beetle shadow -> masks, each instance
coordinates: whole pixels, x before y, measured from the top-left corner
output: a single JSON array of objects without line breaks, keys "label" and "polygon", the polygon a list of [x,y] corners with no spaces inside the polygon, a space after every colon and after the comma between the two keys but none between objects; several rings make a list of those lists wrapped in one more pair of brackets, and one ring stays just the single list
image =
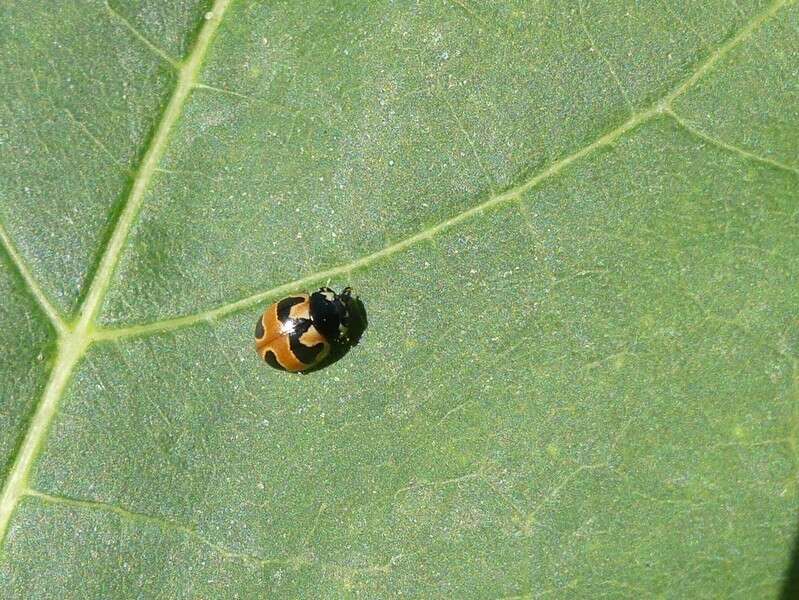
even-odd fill
[{"label": "beetle shadow", "polygon": [[785,573],[783,584],[779,598],[782,600],[794,600],[799,597],[799,531],[794,538],[793,549],[789,564]]},{"label": "beetle shadow", "polygon": [[350,304],[350,322],[346,339],[341,340],[331,346],[330,352],[326,358],[312,368],[302,372],[303,375],[311,374],[326,368],[341,359],[353,348],[358,345],[362,337],[368,326],[368,320],[365,307],[360,298],[354,297]]}]

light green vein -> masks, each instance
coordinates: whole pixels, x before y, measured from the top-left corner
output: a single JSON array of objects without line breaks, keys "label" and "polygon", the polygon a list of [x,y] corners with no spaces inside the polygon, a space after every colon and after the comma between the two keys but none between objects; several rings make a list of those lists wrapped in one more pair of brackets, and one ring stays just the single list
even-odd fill
[{"label": "light green vein", "polygon": [[666,113],[681,127],[690,134],[706,142],[711,145],[740,156],[746,159],[770,166],[775,168],[795,175],[799,175],[799,169],[773,159],[756,154],[739,147],[707,134],[669,109]]},{"label": "light green vein", "polygon": [[93,321],[107,291],[113,271],[117,263],[131,227],[139,211],[145,192],[160,159],[167,145],[169,134],[180,115],[186,100],[191,93],[200,68],[211,40],[218,27],[221,17],[231,0],[216,0],[212,13],[214,17],[207,20],[200,33],[194,47],[180,70],[176,88],[167,106],[134,180],[130,194],[101,260],[96,274],[92,282],[81,312],[80,323],[87,324]]},{"label": "light green vein", "polygon": [[448,219],[373,253],[330,269],[314,273],[287,283],[205,311],[150,323],[110,329],[99,329],[94,332],[94,340],[117,339],[132,336],[141,336],[176,330],[201,322],[210,322],[253,305],[289,292],[297,291],[317,282],[349,274],[382,259],[387,258],[421,242],[431,240],[439,234],[490,209],[511,201],[518,200],[528,191],[544,181],[558,174],[573,163],[601,148],[612,144],[624,134],[657,115],[671,111],[671,103],[694,85],[706,74],[729,52],[747,39],[767,20],[778,12],[781,7],[787,4],[786,0],[778,0],[770,5],[766,11],[756,17],[706,58],[693,73],[645,110],[635,113],[625,122],[582,148],[555,162],[545,169],[518,185]]},{"label": "light green vein", "polygon": [[211,541],[189,526],[160,517],[137,512],[104,502],[77,499],[60,496],[56,496],[34,490],[29,489],[24,491],[23,496],[32,497],[51,505],[62,506],[77,509],[99,511],[113,514],[123,520],[136,524],[145,524],[182,533],[209,547],[222,556],[229,559],[242,560],[262,565],[279,564],[290,564],[293,559],[267,559],[251,553],[235,551],[223,545]]},{"label": "light green vein", "polygon": [[59,347],[51,374],[16,457],[6,479],[0,499],[0,539],[4,539],[8,525],[24,489],[31,468],[42,442],[46,436],[49,425],[56,411],[58,400],[61,396],[75,365],[83,354],[89,343],[88,338],[77,336],[73,333],[68,333],[59,340]]},{"label": "light green vein", "polygon": [[611,62],[604,54],[599,46],[595,41],[588,27],[584,12],[583,0],[578,0],[578,10],[580,23],[590,45],[590,52],[596,52],[604,63],[607,69],[610,73],[619,90],[623,100],[627,105],[631,112],[634,112],[634,107],[628,96],[620,79],[615,71]]},{"label": "light green vein", "polygon": [[131,190],[105,249],[82,306],[77,322],[60,333],[57,355],[49,380],[38,403],[17,455],[5,481],[0,499],[0,540],[4,540],[11,517],[26,487],[28,476],[57,409],[58,403],[75,367],[92,341],[95,317],[104,299],[114,271],[131,228],[138,214],[148,185],[167,146],[170,132],[179,118],[185,103],[190,94],[212,39],[231,0],[216,0],[186,60],[180,68],[177,84],[135,176]]},{"label": "light green vein", "polygon": [[110,329],[99,329],[94,332],[94,340],[104,340],[132,336],[138,336],[178,329],[203,321],[211,322],[224,316],[268,299],[301,289],[316,282],[345,275],[400,252],[421,242],[431,240],[441,233],[490,209],[510,201],[519,199],[523,194],[543,181],[559,173],[568,166],[597,149],[611,144],[623,134],[657,114],[657,110],[651,109],[644,112],[638,113],[621,125],[583,148],[558,161],[525,182],[452,217],[378,251],[337,267],[315,273],[276,287],[209,310],[171,319],[140,325]]},{"label": "light green vein", "polygon": [[776,0],[762,13],[757,16],[725,42],[704,61],[694,73],[665,97],[662,104],[669,107],[673,101],[693,86],[715,67],[716,63],[724,57],[733,49],[745,41],[768,20],[778,13],[780,9],[787,5],[791,4],[796,0]]},{"label": "light green vein", "polygon": [[104,4],[106,9],[113,18],[117,20],[133,35],[153,53],[176,69],[180,69],[180,62],[175,59],[153,43],[133,26],[126,17],[111,6],[108,0]]},{"label": "light green vein", "polygon": [[66,326],[61,316],[52,304],[33,276],[26,262],[22,257],[2,224],[0,224],[0,241],[7,254],[25,283],[31,296],[33,297],[52,324],[59,333],[66,331]]}]

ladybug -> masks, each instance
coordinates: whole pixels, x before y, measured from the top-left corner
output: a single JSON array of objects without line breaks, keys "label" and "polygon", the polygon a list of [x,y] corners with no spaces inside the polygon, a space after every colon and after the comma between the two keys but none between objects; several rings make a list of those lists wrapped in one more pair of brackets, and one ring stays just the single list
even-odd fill
[{"label": "ladybug", "polygon": [[326,286],[311,294],[302,293],[289,296],[269,306],[258,320],[255,331],[256,349],[263,360],[272,367],[282,370],[294,372],[305,371],[319,365],[330,353],[332,348],[348,341],[347,336],[351,318],[351,308],[354,301],[351,294],[351,288],[347,287],[339,295]]}]

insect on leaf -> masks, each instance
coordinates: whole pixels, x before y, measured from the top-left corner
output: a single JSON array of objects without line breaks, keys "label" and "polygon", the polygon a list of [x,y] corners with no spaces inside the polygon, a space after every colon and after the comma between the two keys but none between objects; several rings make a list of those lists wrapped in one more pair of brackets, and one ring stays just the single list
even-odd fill
[{"label": "insect on leaf", "polygon": [[[796,532],[799,375],[799,121],[797,88],[799,8],[796,2],[542,2],[508,1],[364,2],[153,0],[6,0],[0,4],[0,295],[0,586],[2,598],[648,597],[774,597],[781,592]],[[354,288],[368,310],[369,326],[357,347],[324,369],[298,376],[269,369],[254,351],[254,321],[272,301],[325,285]]]}]

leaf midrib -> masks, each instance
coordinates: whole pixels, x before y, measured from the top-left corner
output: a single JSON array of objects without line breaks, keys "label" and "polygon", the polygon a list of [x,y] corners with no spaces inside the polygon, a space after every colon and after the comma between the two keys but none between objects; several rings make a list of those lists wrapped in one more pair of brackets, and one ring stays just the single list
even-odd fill
[{"label": "leaf midrib", "polygon": [[[521,198],[524,193],[586,155],[617,140],[622,135],[658,115],[666,115],[682,126],[688,127],[672,109],[672,103],[700,80],[728,53],[747,39],[765,22],[793,0],[776,0],[708,56],[690,76],[648,108],[634,114],[619,126],[516,186],[429,228],[374,253],[326,271],[316,273],[277,287],[207,311],[143,325],[106,329],[96,328],[96,317],[105,297],[131,228],[137,216],[149,183],[168,144],[168,137],[196,83],[196,79],[214,35],[231,0],[216,0],[185,61],[177,64],[179,74],[177,84],[136,174],[132,188],[106,247],[74,325],[66,325],[41,290],[0,224],[0,240],[35,298],[59,332],[58,350],[51,374],[5,482],[0,499],[0,544],[4,545],[7,529],[20,498],[28,494],[27,479],[58,407],[58,403],[76,365],[92,342],[177,329],[204,320],[212,320],[273,296],[328,277],[346,273],[397,253],[498,205]],[[728,145],[728,148],[752,159],[772,163],[774,167],[787,168],[781,164]]]},{"label": "leaf midrib", "polygon": [[[24,495],[28,476],[57,408],[58,403],[75,366],[92,342],[96,316],[105,297],[128,235],[141,206],[145,193],[160,160],[167,146],[170,133],[181,114],[186,101],[191,94],[194,84],[214,35],[231,0],[215,0],[211,11],[205,15],[205,22],[185,60],[179,65],[177,83],[137,171],[129,194],[104,251],[79,312],[78,321],[59,333],[58,351],[50,378],[38,403],[26,433],[5,481],[0,499],[0,542],[4,544],[6,531],[19,500]],[[36,295],[40,301],[45,297]]]}]

